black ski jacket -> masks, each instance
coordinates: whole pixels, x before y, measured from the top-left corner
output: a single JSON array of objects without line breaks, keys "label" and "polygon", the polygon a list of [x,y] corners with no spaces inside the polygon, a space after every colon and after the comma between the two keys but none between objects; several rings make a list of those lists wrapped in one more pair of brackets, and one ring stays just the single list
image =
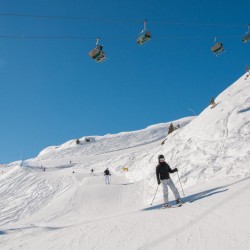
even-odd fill
[{"label": "black ski jacket", "polygon": [[104,173],[104,175],[111,175],[109,171],[110,170],[105,170]]},{"label": "black ski jacket", "polygon": [[169,165],[165,162],[161,162],[163,163],[159,163],[156,168],[156,175],[158,183],[159,185],[160,181],[160,180],[169,179],[170,177],[169,173],[173,173],[177,171],[177,168],[176,168],[172,170]]}]

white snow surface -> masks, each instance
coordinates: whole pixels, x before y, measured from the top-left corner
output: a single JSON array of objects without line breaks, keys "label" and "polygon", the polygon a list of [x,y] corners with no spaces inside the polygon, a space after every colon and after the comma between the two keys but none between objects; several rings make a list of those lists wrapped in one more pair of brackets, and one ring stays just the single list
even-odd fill
[{"label": "white snow surface", "polygon": [[[78,146],[75,139],[58,146],[52,146],[45,149],[35,158],[0,166],[0,250],[24,249],[28,250],[71,249],[112,250],[190,249],[214,250],[219,249],[250,250],[250,100],[250,79],[244,75],[214,99],[217,105],[212,109],[209,105],[200,115],[151,126],[141,130],[101,136],[87,136],[89,143],[82,137]],[[181,208],[160,209],[163,202],[161,186],[157,185],[155,171],[158,154],[163,154],[172,169],[177,167],[179,171],[171,176],[185,203]],[[108,167],[111,171],[111,185],[104,185],[103,171]],[[181,127],[167,136],[168,128],[171,122],[177,127],[178,123]],[[170,201],[175,202],[170,190]],[[90,171],[93,167],[95,175],[91,176]],[[156,196],[152,205],[151,204],[156,191]],[[45,172],[41,166],[45,167]]]}]

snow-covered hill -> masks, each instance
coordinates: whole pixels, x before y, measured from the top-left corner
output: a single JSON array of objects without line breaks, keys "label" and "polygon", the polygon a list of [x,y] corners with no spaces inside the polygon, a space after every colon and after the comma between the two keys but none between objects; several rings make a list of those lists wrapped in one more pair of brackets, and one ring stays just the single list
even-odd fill
[{"label": "snow-covered hill", "polygon": [[[137,131],[127,132],[122,132],[118,134],[110,134],[103,136],[91,136],[80,138],[80,144],[76,145],[76,140],[72,140],[63,144],[59,146],[55,146],[49,147],[45,149],[40,153],[38,157],[40,160],[50,158],[63,158],[65,155],[67,158],[82,155],[94,155],[101,154],[133,148],[148,144],[162,140],[166,137],[168,129],[170,122],[165,123],[149,126],[148,128]],[[174,124],[179,124],[182,128],[194,118],[192,117],[174,121]],[[85,138],[91,138],[91,142],[86,142]]]},{"label": "snow-covered hill", "polygon": [[[250,221],[249,216],[250,194],[250,80],[243,76],[219,95],[215,100],[217,105],[213,108],[209,106],[197,117],[188,117],[172,122],[176,126],[180,124],[180,128],[167,135],[170,122],[154,125],[142,130],[102,136],[88,136],[89,142],[84,137],[80,138],[80,144],[76,144],[75,139],[58,146],[51,146],[45,149],[35,158],[0,166],[0,249],[141,249],[250,249]],[[158,154],[164,154],[171,168],[178,167],[181,184],[177,174],[173,174],[172,178],[187,204],[180,208],[164,210],[159,210],[162,199],[161,188],[157,189],[155,170]],[[103,172],[107,166],[112,170],[111,185],[104,185]],[[150,207],[155,191],[157,191],[154,205]],[[90,176],[91,167],[95,170],[95,176]],[[187,203],[192,199],[196,199],[195,203]],[[128,172],[123,170],[128,167]]]}]

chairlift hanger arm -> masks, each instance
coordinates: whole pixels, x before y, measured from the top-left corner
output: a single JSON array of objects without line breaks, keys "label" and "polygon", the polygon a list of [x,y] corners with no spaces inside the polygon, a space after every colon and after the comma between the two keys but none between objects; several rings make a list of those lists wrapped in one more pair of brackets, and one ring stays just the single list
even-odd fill
[{"label": "chairlift hanger arm", "polygon": [[144,23],[144,27],[143,31],[146,31],[147,27],[146,28],[147,24],[147,20],[145,18]]}]

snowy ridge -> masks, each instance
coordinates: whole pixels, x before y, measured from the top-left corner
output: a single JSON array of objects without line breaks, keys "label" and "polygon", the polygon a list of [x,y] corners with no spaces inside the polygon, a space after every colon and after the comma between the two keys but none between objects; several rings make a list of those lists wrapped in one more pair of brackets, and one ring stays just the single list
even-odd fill
[{"label": "snowy ridge", "polygon": [[[129,132],[123,132],[116,134],[110,134],[103,136],[90,136],[96,140],[93,142],[85,142],[85,137],[80,138],[81,144],[76,146],[76,140],[72,140],[63,144],[59,146],[52,146],[45,149],[39,153],[38,158],[41,160],[48,158],[62,158],[65,156],[69,157],[70,156],[88,155],[99,154],[104,154],[110,152],[136,147],[147,144],[157,141],[162,140],[166,137],[168,129],[170,122],[154,125],[141,130]],[[173,122],[174,124],[178,124],[182,127],[189,123],[194,117],[188,117],[186,118],[180,119]]]}]

